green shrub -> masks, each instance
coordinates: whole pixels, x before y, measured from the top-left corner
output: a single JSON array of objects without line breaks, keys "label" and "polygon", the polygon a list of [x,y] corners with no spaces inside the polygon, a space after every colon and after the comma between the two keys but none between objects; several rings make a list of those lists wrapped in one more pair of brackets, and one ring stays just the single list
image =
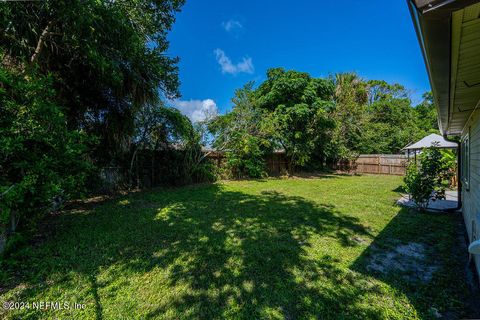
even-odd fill
[{"label": "green shrub", "polygon": [[226,160],[225,168],[227,172],[228,177],[237,179],[246,178],[262,178],[266,176],[264,154],[262,147],[262,141],[258,138],[250,135],[246,135],[242,137],[236,137],[236,143],[232,144],[235,148],[226,152],[225,154]]},{"label": "green shrub", "polygon": [[455,162],[449,154],[442,151],[435,146],[429,148],[425,148],[419,157],[419,162],[412,161],[408,164],[406,174],[404,178],[405,186],[406,191],[409,193],[419,209],[423,211],[427,208],[430,200],[444,199],[446,190],[449,186],[452,175],[454,171]]}]

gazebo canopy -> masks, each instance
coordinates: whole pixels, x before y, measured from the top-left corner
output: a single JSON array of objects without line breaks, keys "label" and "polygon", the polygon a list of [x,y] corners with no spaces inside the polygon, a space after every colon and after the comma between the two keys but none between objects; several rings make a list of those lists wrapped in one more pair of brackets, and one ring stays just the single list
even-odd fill
[{"label": "gazebo canopy", "polygon": [[438,148],[446,148],[455,149],[458,147],[457,143],[447,141],[441,136],[437,134],[430,134],[417,142],[410,145],[402,149],[405,150],[417,150],[430,147],[435,145],[435,143]]}]

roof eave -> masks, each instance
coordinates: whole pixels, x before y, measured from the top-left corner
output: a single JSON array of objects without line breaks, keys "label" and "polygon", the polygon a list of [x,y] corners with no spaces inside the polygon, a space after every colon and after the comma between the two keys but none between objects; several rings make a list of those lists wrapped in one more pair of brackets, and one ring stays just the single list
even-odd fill
[{"label": "roof eave", "polygon": [[442,135],[456,135],[460,133],[456,130],[450,130],[450,118],[451,114],[450,95],[451,63],[451,25],[452,13],[478,1],[479,0],[445,0],[441,1],[429,0],[407,0],[410,11],[426,67],[437,108],[438,116],[438,124]]}]

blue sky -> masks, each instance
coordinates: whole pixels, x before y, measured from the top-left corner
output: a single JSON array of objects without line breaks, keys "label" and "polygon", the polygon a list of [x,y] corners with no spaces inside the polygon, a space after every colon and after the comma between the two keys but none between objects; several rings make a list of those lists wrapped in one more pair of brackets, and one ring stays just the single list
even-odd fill
[{"label": "blue sky", "polygon": [[405,0],[317,0],[276,0],[210,1],[187,0],[169,36],[170,44],[169,55],[180,57],[180,74],[182,98],[173,104],[195,120],[201,119],[203,111],[224,113],[232,107],[231,100],[235,90],[252,79],[258,84],[265,79],[265,73],[268,68],[279,67],[307,72],[316,77],[325,76],[339,72],[354,71],[365,79],[381,79],[402,84],[410,90],[413,101],[419,101],[423,92],[430,90],[427,74]]}]

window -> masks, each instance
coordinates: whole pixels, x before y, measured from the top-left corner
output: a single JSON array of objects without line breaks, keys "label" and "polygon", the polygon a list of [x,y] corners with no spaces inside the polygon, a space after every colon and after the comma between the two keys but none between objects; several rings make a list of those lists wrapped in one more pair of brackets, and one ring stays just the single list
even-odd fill
[{"label": "window", "polygon": [[469,134],[468,134],[463,137],[461,144],[462,151],[461,149],[462,162],[461,166],[462,174],[462,182],[466,190],[469,190],[470,166],[470,146]]}]

